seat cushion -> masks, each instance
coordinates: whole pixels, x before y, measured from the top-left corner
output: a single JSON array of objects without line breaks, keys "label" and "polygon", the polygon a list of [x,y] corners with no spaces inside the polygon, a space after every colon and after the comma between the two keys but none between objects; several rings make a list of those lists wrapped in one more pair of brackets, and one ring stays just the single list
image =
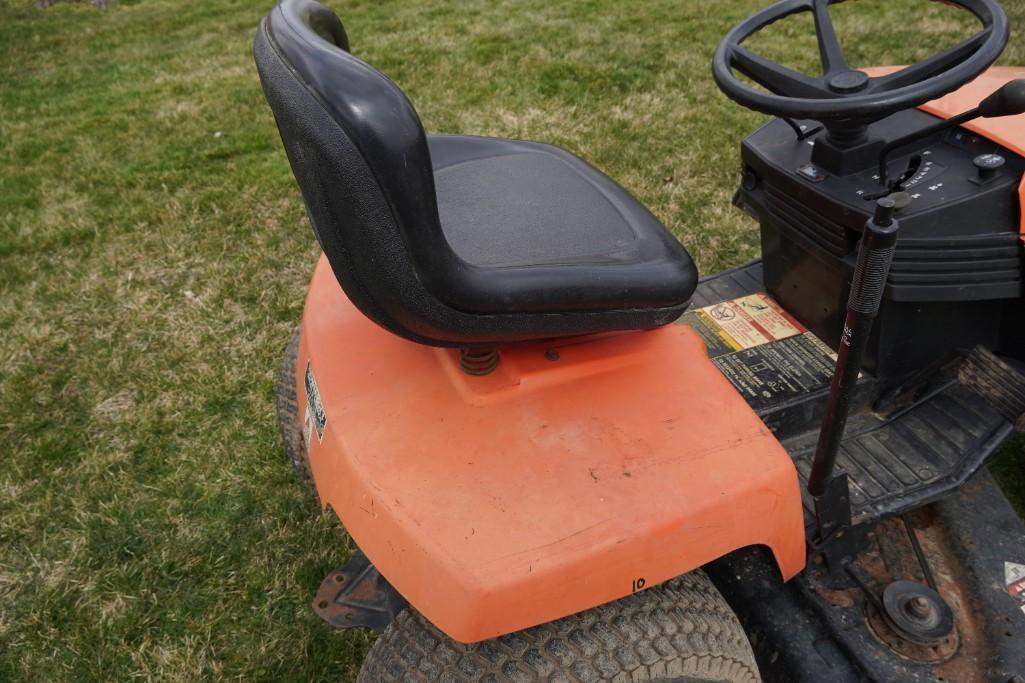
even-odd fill
[{"label": "seat cushion", "polygon": [[[441,227],[454,253],[476,268],[515,270],[531,280],[539,301],[565,298],[567,288],[590,292],[592,306],[633,309],[686,303],[696,286],[696,271],[687,253],[644,206],[608,177],[579,158],[560,148],[540,143],[468,136],[430,135],[429,140]],[[601,288],[602,272],[613,265],[619,274],[613,286]],[[530,279],[531,269],[546,273]]]},{"label": "seat cushion", "polygon": [[541,264],[600,262],[617,256],[626,258],[646,232],[663,230],[654,218],[632,199],[617,206],[609,191],[608,179],[582,161],[556,148],[522,142],[446,136],[430,139],[441,226],[455,253],[474,265],[496,267]]}]

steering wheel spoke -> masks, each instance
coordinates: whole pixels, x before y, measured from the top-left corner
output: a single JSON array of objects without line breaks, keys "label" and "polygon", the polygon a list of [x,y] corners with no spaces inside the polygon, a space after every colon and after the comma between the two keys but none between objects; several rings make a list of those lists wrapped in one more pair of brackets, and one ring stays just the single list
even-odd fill
[{"label": "steering wheel spoke", "polygon": [[916,84],[946,71],[956,66],[969,58],[989,39],[992,29],[988,28],[970,38],[927,59],[885,76],[873,78],[870,87],[870,92],[886,92]]},{"label": "steering wheel spoke", "polygon": [[771,61],[737,44],[732,50],[731,65],[736,69],[773,93],[790,97],[817,99],[833,96],[821,81]]},{"label": "steering wheel spoke", "polygon": [[813,13],[822,68],[824,77],[850,69],[844,56],[828,10],[829,0],[811,0],[811,9]]}]

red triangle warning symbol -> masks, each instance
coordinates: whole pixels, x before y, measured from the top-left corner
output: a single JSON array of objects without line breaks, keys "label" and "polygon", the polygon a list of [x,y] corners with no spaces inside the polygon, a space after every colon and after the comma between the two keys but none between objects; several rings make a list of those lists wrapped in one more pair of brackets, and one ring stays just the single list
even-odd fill
[{"label": "red triangle warning symbol", "polygon": [[1021,606],[1022,611],[1025,612],[1025,565],[1016,563],[1005,562],[1005,581],[1006,589],[1009,595],[1017,600]]}]

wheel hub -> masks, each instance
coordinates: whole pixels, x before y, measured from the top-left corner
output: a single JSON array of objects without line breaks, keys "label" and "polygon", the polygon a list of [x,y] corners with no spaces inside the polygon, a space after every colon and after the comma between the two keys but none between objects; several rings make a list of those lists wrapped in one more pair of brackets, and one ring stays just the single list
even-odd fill
[{"label": "wheel hub", "polygon": [[869,76],[862,71],[854,70],[839,72],[830,77],[827,84],[830,90],[839,93],[845,94],[857,92],[866,88],[870,81]]}]

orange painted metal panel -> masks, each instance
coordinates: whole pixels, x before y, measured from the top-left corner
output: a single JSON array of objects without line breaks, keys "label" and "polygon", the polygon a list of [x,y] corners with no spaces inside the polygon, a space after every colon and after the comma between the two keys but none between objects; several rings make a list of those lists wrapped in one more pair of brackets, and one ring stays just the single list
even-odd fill
[{"label": "orange painted metal panel", "polygon": [[327,418],[321,441],[313,429],[309,459],[322,503],[334,509],[362,550],[411,604],[451,637],[462,642],[479,641],[578,612],[685,573],[739,547],[762,544],[771,548],[785,580],[803,569],[805,538],[797,473],[788,454],[708,358],[703,342],[687,326],[503,348],[498,371],[482,378],[460,371],[457,352],[416,345],[375,326],[350,304],[322,256],[313,277],[302,327],[297,379],[300,404],[307,400],[303,374],[309,361]]},{"label": "orange painted metal panel", "polygon": [[[950,94],[922,105],[921,109],[936,116],[946,119],[975,107],[987,96],[1009,81],[1025,77],[1025,67],[992,67],[971,82]],[[962,126],[1020,155],[1025,156],[1025,114],[1020,115],[995,118],[980,118],[966,123]],[[1019,187],[1022,240],[1025,240],[1025,177]],[[873,76],[890,73],[903,67],[877,67],[863,70]]]}]

